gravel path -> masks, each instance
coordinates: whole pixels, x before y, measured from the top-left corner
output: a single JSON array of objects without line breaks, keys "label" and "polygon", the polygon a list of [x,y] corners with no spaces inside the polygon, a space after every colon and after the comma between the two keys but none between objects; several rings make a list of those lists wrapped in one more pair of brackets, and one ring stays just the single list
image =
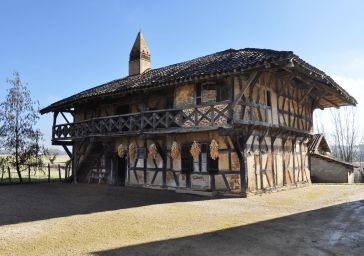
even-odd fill
[{"label": "gravel path", "polygon": [[132,188],[124,188],[98,185],[72,184],[39,184],[33,185],[0,186],[0,255],[363,255],[364,243],[364,185],[318,185],[243,199],[239,198],[209,198],[178,194],[173,192]]}]

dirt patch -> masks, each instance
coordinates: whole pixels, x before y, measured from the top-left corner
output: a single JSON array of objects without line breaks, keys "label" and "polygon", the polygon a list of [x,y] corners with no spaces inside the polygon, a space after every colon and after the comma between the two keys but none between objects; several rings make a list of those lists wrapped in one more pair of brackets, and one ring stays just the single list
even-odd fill
[{"label": "dirt patch", "polygon": [[51,184],[7,186],[0,187],[0,251],[2,255],[149,255],[284,255],[289,254],[302,255],[343,253],[353,255],[362,251],[364,222],[362,217],[364,213],[364,185],[318,185],[243,199],[239,198],[207,198],[189,195],[181,195],[174,192],[93,185]]}]

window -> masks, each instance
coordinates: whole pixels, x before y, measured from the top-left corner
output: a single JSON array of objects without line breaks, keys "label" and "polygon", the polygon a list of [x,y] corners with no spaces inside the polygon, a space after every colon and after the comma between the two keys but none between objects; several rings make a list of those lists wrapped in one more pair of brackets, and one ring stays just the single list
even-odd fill
[{"label": "window", "polygon": [[206,103],[215,102],[217,101],[217,87],[215,83],[211,83],[213,84],[203,84],[202,87],[202,103]]},{"label": "window", "polygon": [[138,147],[137,150],[137,158],[140,159],[146,159],[147,157],[147,151],[145,147]]},{"label": "window", "polygon": [[130,113],[130,110],[129,105],[119,105],[121,106],[117,106],[116,109],[115,114],[117,115],[121,115]]},{"label": "window", "polygon": [[205,143],[202,143],[201,146],[201,153],[198,159],[193,159],[193,172],[207,172],[214,173],[218,172],[218,159],[215,160],[211,159],[210,155],[210,151],[209,144]]},{"label": "window", "polygon": [[191,144],[183,144],[185,145],[181,145],[181,169],[182,173],[188,173],[192,171],[192,165],[193,159],[189,151],[190,151]]},{"label": "window", "polygon": [[225,86],[224,80],[220,80],[216,81],[206,82],[201,84],[197,84],[196,89],[196,105],[200,105],[202,103],[210,103],[228,100],[229,96],[229,90],[227,86]]},{"label": "window", "polygon": [[196,87],[196,105],[200,105],[201,103],[201,84],[197,84]]},{"label": "window", "polygon": [[201,144],[201,153],[199,157],[195,159],[193,159],[193,172],[207,172],[207,144]]},{"label": "window", "polygon": [[266,104],[268,107],[272,107],[271,95],[271,91],[269,90],[267,90],[266,93]]}]

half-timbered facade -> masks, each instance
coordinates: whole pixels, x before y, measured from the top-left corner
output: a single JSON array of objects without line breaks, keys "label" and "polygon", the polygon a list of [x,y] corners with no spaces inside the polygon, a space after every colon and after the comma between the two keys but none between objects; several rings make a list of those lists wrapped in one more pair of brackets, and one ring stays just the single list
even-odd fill
[{"label": "half-timbered facade", "polygon": [[[315,108],[337,107],[356,104],[356,100],[327,75],[304,61],[292,52],[249,48],[237,50],[230,49],[188,61],[156,69],[151,68],[149,50],[140,32],[130,53],[129,76],[95,87],[62,100],[42,109],[41,113],[54,112],[52,139],[53,145],[62,145],[72,158],[74,180],[81,182],[102,182],[120,185],[132,185],[173,189],[220,191],[244,195],[310,183],[309,157],[307,143],[312,133],[312,115]],[[72,121],[65,113],[72,115]]]}]

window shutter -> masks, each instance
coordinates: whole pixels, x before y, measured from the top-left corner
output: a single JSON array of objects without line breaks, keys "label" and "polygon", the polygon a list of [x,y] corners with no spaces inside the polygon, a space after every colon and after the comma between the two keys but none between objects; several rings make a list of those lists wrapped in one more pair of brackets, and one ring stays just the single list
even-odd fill
[{"label": "window shutter", "polygon": [[210,147],[207,147],[207,168],[209,173],[218,173],[218,159],[220,158],[218,158],[215,160],[213,160],[210,156]]},{"label": "window shutter", "polygon": [[191,146],[191,144],[183,144],[185,145],[181,145],[181,169],[182,173],[190,173],[192,170],[193,159],[189,151]]},{"label": "window shutter", "polygon": [[196,105],[201,105],[201,85],[202,84],[198,83],[196,85]]}]

